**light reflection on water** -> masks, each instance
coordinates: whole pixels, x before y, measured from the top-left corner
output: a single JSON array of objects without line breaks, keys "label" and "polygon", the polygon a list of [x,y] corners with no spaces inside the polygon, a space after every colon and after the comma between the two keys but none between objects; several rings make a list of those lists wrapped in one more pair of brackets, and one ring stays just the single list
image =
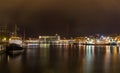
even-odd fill
[{"label": "light reflection on water", "polygon": [[13,55],[4,54],[0,55],[0,73],[120,73],[120,47],[116,46],[109,46],[97,45],[99,46],[90,45],[72,46],[74,47],[68,46],[56,46],[44,45],[40,45],[40,48],[34,46],[27,48],[26,48],[24,52],[20,54],[11,54]]}]

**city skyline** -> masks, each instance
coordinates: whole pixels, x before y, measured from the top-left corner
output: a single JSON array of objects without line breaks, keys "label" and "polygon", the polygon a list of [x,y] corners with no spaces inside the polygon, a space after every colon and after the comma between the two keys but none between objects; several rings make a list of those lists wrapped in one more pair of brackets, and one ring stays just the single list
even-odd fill
[{"label": "city skyline", "polygon": [[[59,1],[53,0],[49,1],[51,0],[42,1],[38,0],[33,1],[25,0],[27,1],[21,0],[14,0],[10,1],[0,1],[0,17],[0,24],[8,24],[10,29],[14,28],[14,24],[17,24],[19,27],[21,32],[19,33],[22,33],[24,29],[26,30],[26,34],[30,37],[34,35],[36,36],[41,35],[52,35],[57,33],[66,37],[72,36],[73,37],[80,36],[78,35],[83,35],[102,34],[109,34],[120,33],[120,28],[119,30],[120,24],[119,18],[120,19],[120,8],[119,4],[120,2],[116,0],[112,1],[104,0],[105,1],[85,0],[87,1],[81,0],[76,0],[72,1],[72,0],[67,1],[63,1],[57,0]],[[12,25],[12,28],[11,27]]]},{"label": "city skyline", "polygon": [[[103,34],[99,33],[89,34],[84,34],[84,35],[81,33],[77,35],[71,36],[69,35],[71,34],[67,34],[67,36],[65,35],[63,35],[59,33],[55,33],[51,32],[53,34],[47,33],[47,32],[43,34],[39,33],[41,31],[38,31],[36,35],[34,32],[34,35],[30,34],[32,33],[28,31],[26,35],[26,29],[23,25],[23,29],[19,29],[21,28],[16,24],[15,23],[11,28],[9,25],[5,24],[6,25],[1,25],[0,28],[1,26],[0,33],[1,31],[3,35],[4,34],[13,35],[15,33],[15,24],[17,26],[17,34],[22,37],[24,37],[24,34],[27,38],[31,38],[29,37],[33,38],[37,38],[39,36],[52,36],[57,34],[58,35],[62,36],[62,38],[70,38],[83,37],[90,37],[91,36],[95,37],[98,36],[96,37],[105,36],[119,36],[120,34],[120,33],[101,33]],[[30,31],[35,31],[33,29]],[[43,32],[45,32],[44,30]],[[4,28],[3,29],[3,27],[4,27]],[[65,32],[65,34],[66,34],[66,33]]]}]

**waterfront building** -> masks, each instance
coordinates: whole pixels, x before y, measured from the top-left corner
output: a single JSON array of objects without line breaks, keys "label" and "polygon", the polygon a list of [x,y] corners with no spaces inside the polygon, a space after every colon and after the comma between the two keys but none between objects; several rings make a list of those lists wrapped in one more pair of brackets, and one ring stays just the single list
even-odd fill
[{"label": "waterfront building", "polygon": [[60,41],[60,36],[57,34],[53,36],[39,36],[40,44],[56,44],[56,42]]},{"label": "waterfront building", "polygon": [[29,39],[24,41],[24,45],[29,46],[39,46],[40,44],[38,39],[33,39],[29,38]]},{"label": "waterfront building", "polygon": [[6,35],[7,33],[7,26],[0,26],[0,35]]},{"label": "waterfront building", "polygon": [[7,27],[7,25],[1,25],[0,28],[0,42],[4,42],[8,39],[9,35]]}]

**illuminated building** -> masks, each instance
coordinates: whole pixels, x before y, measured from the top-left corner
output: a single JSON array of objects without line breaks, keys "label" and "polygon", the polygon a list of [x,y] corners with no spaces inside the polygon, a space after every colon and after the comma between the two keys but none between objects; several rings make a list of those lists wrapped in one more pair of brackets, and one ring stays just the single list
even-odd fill
[{"label": "illuminated building", "polygon": [[58,41],[60,40],[60,36],[56,34],[55,36],[39,36],[40,44],[54,44]]},{"label": "illuminated building", "polygon": [[1,25],[0,28],[0,41],[6,41],[7,37],[8,39],[9,34],[7,29],[7,25]]}]

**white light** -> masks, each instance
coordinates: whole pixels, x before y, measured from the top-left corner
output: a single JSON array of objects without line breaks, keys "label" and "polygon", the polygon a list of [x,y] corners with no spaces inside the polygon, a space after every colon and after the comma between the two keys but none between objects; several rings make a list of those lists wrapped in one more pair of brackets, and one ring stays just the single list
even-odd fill
[{"label": "white light", "polygon": [[41,37],[42,36],[39,36],[39,40]]}]

